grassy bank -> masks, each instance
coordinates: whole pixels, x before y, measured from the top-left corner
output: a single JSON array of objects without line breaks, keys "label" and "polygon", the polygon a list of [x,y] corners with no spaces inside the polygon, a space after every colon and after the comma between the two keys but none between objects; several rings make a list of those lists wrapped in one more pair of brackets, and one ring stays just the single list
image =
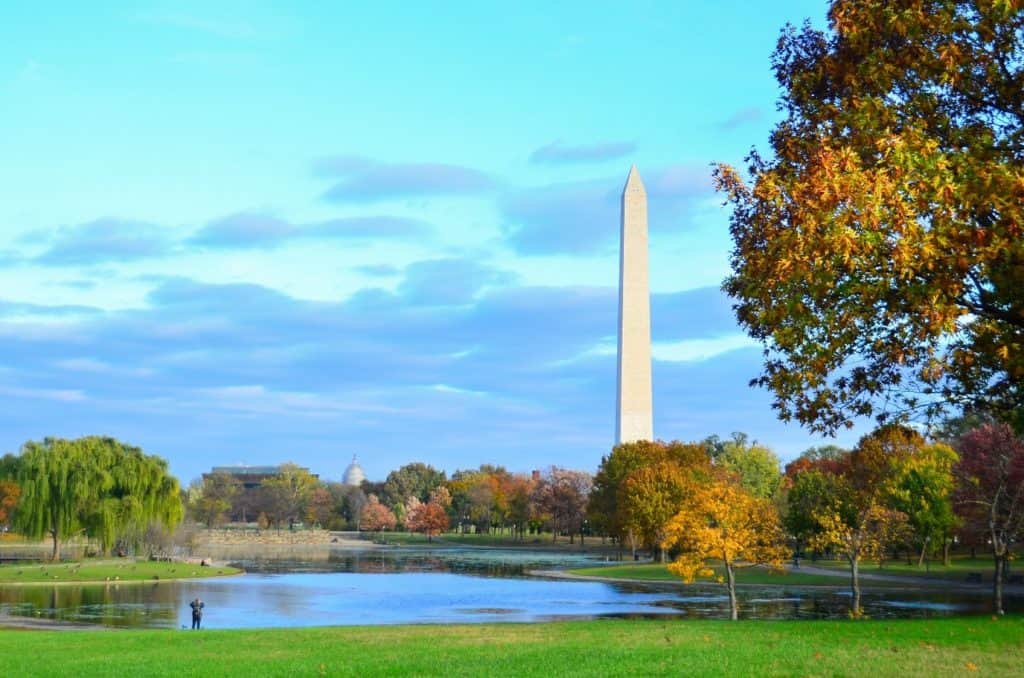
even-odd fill
[{"label": "grassy bank", "polygon": [[365,627],[232,631],[143,631],[66,633],[39,631],[0,632],[0,647],[6,675],[153,676],[437,675],[514,676],[591,675],[961,675],[1019,675],[1024,667],[1024,623],[1021,619],[958,618],[941,620],[838,622],[599,621],[517,625]]},{"label": "grassy bank", "polygon": [[239,569],[223,566],[203,567],[199,565],[179,562],[158,562],[143,560],[118,559],[110,560],[32,564],[17,564],[0,566],[0,585],[23,584],[86,583],[116,581],[153,581],[234,575],[240,573]]},{"label": "grassy bank", "polygon": [[[736,579],[739,584],[807,586],[813,585],[848,586],[848,579],[843,576],[808,574],[797,572],[773,573],[760,568],[744,568],[736,571]],[[665,565],[658,563],[645,563],[572,569],[567,571],[571,574],[615,579],[681,583],[682,579],[669,573]],[[716,582],[718,577],[724,577],[724,571],[716,567],[715,576],[697,579],[698,582]],[[871,582],[872,586],[880,582]]]}]

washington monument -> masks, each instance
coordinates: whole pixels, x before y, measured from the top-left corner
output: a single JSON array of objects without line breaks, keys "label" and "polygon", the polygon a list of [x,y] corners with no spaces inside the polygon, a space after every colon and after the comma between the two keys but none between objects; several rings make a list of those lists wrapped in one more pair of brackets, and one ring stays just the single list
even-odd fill
[{"label": "washington monument", "polygon": [[635,164],[630,171],[623,191],[621,206],[618,353],[616,432],[616,444],[641,440],[653,440],[653,424],[650,334],[650,302],[648,276],[648,235],[646,191]]}]

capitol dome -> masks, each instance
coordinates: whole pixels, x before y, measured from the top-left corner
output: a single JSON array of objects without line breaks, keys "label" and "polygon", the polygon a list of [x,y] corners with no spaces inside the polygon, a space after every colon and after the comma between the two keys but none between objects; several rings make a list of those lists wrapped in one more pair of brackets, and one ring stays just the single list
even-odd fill
[{"label": "capitol dome", "polygon": [[360,486],[366,478],[365,474],[354,455],[351,463],[344,472],[343,483],[350,486]]}]

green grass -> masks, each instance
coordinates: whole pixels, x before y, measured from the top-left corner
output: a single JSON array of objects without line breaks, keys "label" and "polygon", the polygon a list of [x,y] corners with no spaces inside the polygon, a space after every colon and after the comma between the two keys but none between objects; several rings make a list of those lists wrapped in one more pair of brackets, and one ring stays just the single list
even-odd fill
[{"label": "green grass", "polygon": [[117,581],[148,581],[203,577],[227,576],[239,573],[238,569],[225,566],[202,567],[198,565],[179,562],[159,562],[127,559],[35,564],[17,564],[0,566],[0,584],[30,584],[79,583]]},{"label": "green grass", "polygon": [[[520,540],[507,533],[488,534],[484,533],[472,533],[462,534],[454,532],[447,532],[434,536],[429,545],[440,547],[453,546],[471,546],[501,548],[528,548],[533,550],[577,552],[586,551],[615,552],[615,547],[611,544],[601,544],[600,538],[587,538],[581,547],[578,537],[571,544],[568,538],[563,536],[553,541],[550,533],[526,535]],[[373,540],[395,545],[428,545],[426,536],[422,534],[403,532],[383,532],[372,535]],[[372,538],[370,533],[366,533],[366,538]]]},{"label": "green grass", "polygon": [[[861,563],[860,572],[866,574],[878,574],[898,576],[907,576],[940,580],[965,581],[968,572],[980,572],[989,583],[994,572],[993,562],[991,558],[974,558],[962,557],[952,559],[949,566],[945,566],[939,561],[932,561],[926,566],[918,567],[915,559],[912,565],[908,565],[905,560],[888,560],[883,563],[883,567],[879,568],[877,562],[867,561]],[[817,567],[841,570],[846,570],[850,567],[846,561],[820,560],[812,563],[809,559],[802,562]],[[1013,562],[1010,567],[1012,573],[1017,574]]]},{"label": "green grass", "polygon": [[[848,586],[848,580],[840,576],[817,575],[792,572],[786,573],[773,573],[761,568],[743,568],[736,571],[737,584],[780,585],[798,586],[803,585],[819,585]],[[683,582],[679,577],[670,573],[664,565],[657,563],[649,563],[572,569],[567,571],[575,575],[605,577],[616,579],[631,579],[648,581]],[[699,583],[715,582],[719,576],[724,577],[723,568],[714,568],[716,576],[697,579]]]},{"label": "green grass", "polygon": [[91,632],[9,631],[0,633],[0,649],[5,675],[18,676],[315,676],[430,676],[529,676],[740,675],[744,676],[847,675],[897,676],[1020,675],[1024,658],[1024,621],[1014,617],[996,621],[986,617],[895,621],[799,621],[795,622],[612,620],[534,624],[360,627],[215,631],[107,631]]}]

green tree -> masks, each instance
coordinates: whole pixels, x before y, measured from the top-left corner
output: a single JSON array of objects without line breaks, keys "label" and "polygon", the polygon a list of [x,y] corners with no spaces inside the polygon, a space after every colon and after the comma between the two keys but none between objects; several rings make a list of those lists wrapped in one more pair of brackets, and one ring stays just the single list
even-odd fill
[{"label": "green tree", "polygon": [[748,156],[749,184],[733,169],[722,164],[715,171],[716,184],[731,205],[732,275],[724,282],[742,326],[765,346],[764,372],[754,382],[772,391],[781,419],[795,419],[817,431],[831,432],[869,414],[884,422],[895,417],[936,416],[951,404],[991,413],[1024,429],[1024,244],[1024,15],[1018,2],[832,0],[828,30],[785,28],[772,62],[783,93],[779,107],[785,116],[771,135],[771,156]]},{"label": "green tree", "polygon": [[618,503],[623,523],[629,531],[639,536],[649,547],[658,549],[661,562],[666,562],[666,552],[664,544],[668,535],[667,531],[669,522],[679,511],[694,486],[691,470],[682,468],[676,461],[666,460],[651,466],[645,466],[630,473],[620,487]]},{"label": "green tree", "polygon": [[194,482],[189,491],[189,508],[196,521],[204,524],[209,528],[214,528],[223,522],[232,509],[234,500],[241,490],[241,485],[237,478],[229,473],[221,471],[205,475],[200,481]]},{"label": "green tree", "polygon": [[405,465],[389,473],[384,483],[383,490],[383,501],[393,508],[403,506],[410,497],[415,497],[422,502],[428,501],[431,493],[445,482],[445,473],[421,462],[417,462]]},{"label": "green tree", "polygon": [[[954,487],[953,468],[959,456],[949,447],[941,444],[923,445],[896,461],[890,489],[893,507],[906,515],[911,534],[919,549],[918,567],[922,565],[930,547],[941,543],[944,548],[951,531],[957,522],[952,505],[952,495]],[[948,562],[948,550],[944,549],[944,553]]]},{"label": "green tree", "polygon": [[669,443],[650,441],[636,441],[615,446],[610,454],[603,456],[594,480],[587,507],[587,517],[591,527],[603,535],[609,535],[617,539],[620,545],[629,539],[629,530],[619,505],[620,489],[629,474],[641,468],[671,459],[683,467],[707,465],[708,453],[704,443],[685,444],[675,440]]},{"label": "green tree", "polygon": [[260,485],[266,504],[268,517],[278,529],[284,521],[300,520],[304,515],[307,503],[313,491],[318,485],[316,478],[307,470],[293,463],[281,464],[277,475],[264,479]]},{"label": "green tree", "polygon": [[99,540],[106,551],[119,537],[136,544],[141,540],[144,532],[155,522],[171,528],[181,519],[182,508],[177,480],[167,473],[166,462],[158,457],[144,455],[140,449],[125,445],[111,438],[88,437],[75,440],[48,438],[40,442],[30,441],[23,446],[19,464],[19,483],[23,492],[17,515],[17,528],[30,537],[50,536],[53,543],[52,559],[59,559],[61,541],[80,530]]},{"label": "green tree", "polygon": [[768,448],[754,443],[748,444],[744,441],[735,440],[724,443],[721,451],[714,460],[718,466],[737,475],[742,485],[755,496],[765,498],[773,498],[778,493],[782,477],[779,458]]}]

